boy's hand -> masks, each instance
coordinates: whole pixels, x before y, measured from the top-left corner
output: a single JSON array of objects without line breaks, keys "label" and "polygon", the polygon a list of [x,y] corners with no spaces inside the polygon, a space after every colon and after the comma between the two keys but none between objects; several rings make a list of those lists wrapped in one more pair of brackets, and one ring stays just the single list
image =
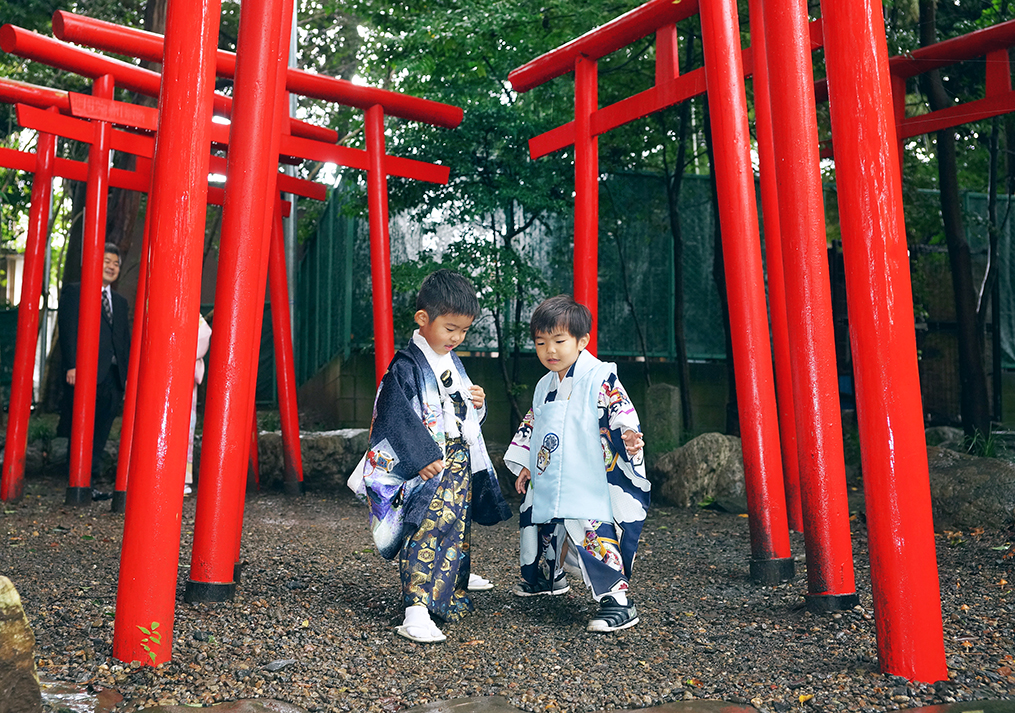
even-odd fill
[{"label": "boy's hand", "polygon": [[524,495],[530,480],[530,473],[529,469],[523,467],[516,480],[516,491],[520,494]]},{"label": "boy's hand", "polygon": [[442,460],[438,459],[425,467],[419,471],[420,477],[425,481],[430,479],[444,470],[444,465]]},{"label": "boy's hand", "polygon": [[644,441],[641,433],[633,430],[627,430],[622,436],[628,455],[634,455],[642,450],[644,446]]},{"label": "boy's hand", "polygon": [[475,408],[480,410],[485,402],[485,392],[482,387],[473,384],[470,388],[471,399],[474,407]]}]

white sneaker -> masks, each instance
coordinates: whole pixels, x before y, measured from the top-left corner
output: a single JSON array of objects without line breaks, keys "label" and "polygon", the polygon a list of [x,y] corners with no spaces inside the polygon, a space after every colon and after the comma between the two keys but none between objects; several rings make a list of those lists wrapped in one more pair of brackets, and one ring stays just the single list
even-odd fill
[{"label": "white sneaker", "polygon": [[493,588],[493,583],[482,577],[473,573],[470,573],[469,581],[467,587],[468,591],[487,591]]},{"label": "white sneaker", "polygon": [[191,484],[185,484],[184,490],[183,492],[184,496],[187,496],[192,494],[192,489],[190,485]]}]

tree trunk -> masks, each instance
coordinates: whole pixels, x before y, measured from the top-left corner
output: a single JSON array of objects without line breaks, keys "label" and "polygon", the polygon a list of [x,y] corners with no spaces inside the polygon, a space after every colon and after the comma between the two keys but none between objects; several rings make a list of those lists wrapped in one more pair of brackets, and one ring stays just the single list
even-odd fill
[{"label": "tree trunk", "polygon": [[[982,345],[982,334],[978,329],[976,294],[972,271],[972,261],[962,222],[957,170],[956,150],[953,129],[938,131],[936,137],[938,160],[940,199],[955,302],[959,359],[961,417],[966,436],[971,439],[986,438],[990,435],[990,410]],[[937,70],[921,75],[921,84],[932,110],[936,111],[953,106]],[[920,0],[920,44],[925,47],[936,42],[936,0]]]},{"label": "tree trunk", "polygon": [[[691,104],[689,100],[681,103],[678,110],[677,147],[677,156],[671,173],[664,168],[670,229],[672,238],[672,250],[674,289],[673,321],[675,352],[678,369],[683,427],[686,432],[694,432],[693,410],[691,404],[689,371],[684,310],[683,249],[682,229],[680,220],[679,201],[683,178],[686,168],[686,154]],[[694,36],[688,31],[685,46],[684,67],[690,67],[694,57]],[[659,112],[660,124],[668,112]]]},{"label": "tree trunk", "polygon": [[714,230],[713,277],[718,293],[721,309],[725,339],[726,354],[727,392],[725,434],[736,436],[740,435],[734,359],[732,344],[728,298],[726,286],[722,246],[722,237],[715,172],[713,144],[707,107],[703,124],[705,132],[706,146],[711,178],[710,183]]}]

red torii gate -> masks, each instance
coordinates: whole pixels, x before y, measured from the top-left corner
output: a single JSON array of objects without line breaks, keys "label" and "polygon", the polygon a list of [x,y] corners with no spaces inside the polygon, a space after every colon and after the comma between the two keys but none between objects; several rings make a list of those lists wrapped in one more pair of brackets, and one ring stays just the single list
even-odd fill
[{"label": "red torii gate", "polygon": [[[391,174],[414,179],[445,183],[449,174],[449,168],[387,155],[384,148],[383,127],[384,113],[451,128],[461,122],[462,113],[460,108],[373,88],[358,86],[346,81],[286,68],[287,88],[312,96],[366,109],[367,151],[359,150],[281,135],[281,154],[334,162],[346,166],[368,170],[375,322],[375,345],[376,375],[379,380],[394,354],[390,286],[390,255],[388,249],[386,175]],[[159,62],[163,59],[161,36],[59,11],[54,16],[54,32],[61,37],[103,49]],[[234,561],[221,561],[220,551],[199,537],[200,525],[195,527],[195,558],[187,591],[188,600],[221,600],[231,598],[235,587],[238,537]],[[232,77],[237,70],[235,54],[218,50],[216,66],[219,74]],[[209,518],[209,540],[221,540],[230,525],[224,518]],[[205,446],[216,431],[209,429],[209,415],[214,399],[210,396],[206,407]],[[236,458],[228,458],[228,464],[247,461],[236,454]],[[204,499],[198,498],[199,520]],[[222,439],[235,445],[239,440]],[[224,461],[213,464],[224,469]],[[202,461],[202,472],[208,465]]]},{"label": "red torii gate", "polygon": [[[83,257],[80,347],[82,354],[77,367],[82,382],[75,391],[74,430],[71,446],[70,484],[67,491],[67,504],[78,505],[90,502],[91,423],[94,417],[95,360],[98,329],[87,326],[98,317],[99,288],[101,281],[101,259],[106,189],[109,180],[108,153],[110,148],[131,153],[151,156],[153,140],[148,137],[113,129],[109,121],[91,124],[21,104],[18,108],[19,121],[27,127],[89,143],[97,153],[89,159],[89,197],[86,203],[86,253]],[[0,47],[9,52],[96,79],[104,87],[115,78],[123,85],[148,93],[158,90],[160,75],[6,24],[0,31]],[[24,375],[31,373],[34,355],[32,360],[15,364],[20,397],[12,400],[19,408],[13,409],[8,429],[15,437],[4,447],[10,449],[5,460],[5,480],[11,495],[23,492],[23,464],[25,440],[30,403],[30,391],[24,392]],[[73,99],[70,94],[52,92],[29,85],[8,83],[6,93],[10,97],[43,106],[54,103],[72,109]],[[290,192],[323,199],[326,191],[319,185],[286,176],[281,180]],[[307,136],[330,138],[335,133],[299,122],[292,129]],[[148,191],[147,161],[143,161],[135,174],[139,179],[123,187]],[[118,493],[114,494],[113,510],[122,510],[125,469],[121,467],[118,473]],[[220,111],[228,112],[232,101],[219,96]],[[222,189],[212,191],[212,200],[222,201]],[[29,275],[42,267],[25,265]],[[80,100],[96,99],[85,95],[73,95]],[[224,166],[225,161],[215,156],[212,160]],[[111,87],[101,91],[112,96]],[[34,339],[23,339],[25,346]]]},{"label": "red torii gate", "polygon": [[[386,174],[418,180],[446,183],[449,168],[388,155],[384,151],[383,126],[384,115],[422,122],[445,128],[455,128],[461,123],[463,113],[460,108],[391,91],[354,84],[347,80],[315,74],[294,68],[286,68],[285,88],[290,92],[361,109],[367,112],[367,151],[334,145],[334,138],[326,148],[319,144],[313,147],[293,136],[283,136],[281,153],[370,171],[370,197],[377,202],[370,204],[371,226],[371,257],[374,300],[375,347],[375,375],[378,383],[394,355],[393,328],[390,301],[390,255],[387,244]],[[59,10],[53,15],[53,32],[59,39],[86,44],[96,49],[124,54],[153,62],[162,62],[164,41],[160,35]],[[236,54],[217,49],[215,62],[217,76],[232,78],[235,72]],[[384,108],[380,115],[371,119],[369,112],[374,107]],[[380,159],[382,171],[372,167],[374,155]],[[375,216],[384,216],[383,225],[373,222]]]},{"label": "red torii gate", "polygon": [[[524,92],[563,74],[575,71],[575,120],[530,140],[530,152],[535,159],[573,143],[575,147],[575,297],[595,310],[597,302],[598,182],[597,135],[702,93],[707,81],[723,90],[710,93],[714,118],[736,117],[746,110],[736,102],[744,92],[740,66],[723,76],[707,77],[706,73],[729,65],[706,62],[706,68],[679,75],[676,23],[699,12],[699,2],[672,3],[666,0],[654,0],[509,73],[514,90]],[[779,446],[779,441],[759,242],[745,120],[732,138],[729,131],[715,131],[717,156],[717,177],[723,209],[724,249],[738,392],[752,536],[751,574],[756,580],[772,583],[793,577]],[[656,37],[656,79],[654,87],[600,110],[596,101],[597,60],[653,32]],[[705,55],[724,51],[739,58],[741,48],[717,48],[715,35],[704,31]],[[711,2],[701,7],[703,24],[713,18]],[[850,565],[847,591],[835,593],[853,594]]]},{"label": "red torii gate", "polygon": [[[902,225],[899,162],[894,141],[884,142],[895,133],[882,12],[873,0],[834,0],[822,3],[828,78],[833,91],[833,135],[840,144],[858,147],[837,163],[846,265],[857,369],[857,391],[880,660],[883,671],[929,682],[945,678],[943,640],[905,239]],[[855,599],[845,504],[837,400],[826,387],[834,373],[834,350],[827,349],[830,327],[810,37],[805,8],[762,0],[750,3],[758,74],[759,143],[775,147],[762,149],[765,208],[777,200],[779,227],[765,238],[788,236],[780,263],[787,281],[799,270],[799,284],[786,284],[792,365],[811,604],[827,609],[850,605]],[[693,3],[651,2],[511,73],[513,88],[522,92],[563,73],[575,71],[576,121],[530,141],[533,157],[568,144],[572,130],[576,161],[576,295],[595,308],[597,181],[596,135],[637,116],[636,105],[663,108],[682,91],[690,98],[691,74],[678,85],[674,29],[665,26],[694,13]],[[770,453],[771,372],[762,363],[768,352],[765,319],[746,116],[736,4],[723,0],[701,7],[706,76],[716,148],[716,175],[722,210],[724,259],[752,283],[738,309],[760,319],[739,324],[745,313],[734,313],[734,291],[729,295],[734,339],[740,328],[756,329],[735,351],[742,424],[746,414],[752,427],[744,439],[753,549],[756,554],[758,504],[776,510],[766,523],[780,525],[778,483],[768,474],[752,485],[750,469],[769,465],[747,452]],[[653,89],[604,109],[596,107],[596,59],[656,30],[657,82]],[[766,545],[776,544],[783,534],[764,532]],[[765,187],[774,159],[778,182]],[[811,342],[820,348],[801,354],[797,346]],[[814,466],[817,482],[804,477],[807,464]]]},{"label": "red torii gate", "polygon": [[[128,499],[146,504],[146,518],[142,521],[137,507],[128,507],[122,558],[114,648],[117,657],[126,660],[137,658],[156,663],[170,656],[164,645],[170,642],[182,487],[173,487],[177,470],[170,466],[179,458],[180,432],[189,424],[179,424],[183,394],[183,376],[173,365],[183,361],[188,372],[192,367],[190,322],[196,318],[185,306],[194,299],[195,271],[186,244],[196,242],[203,217],[196,212],[194,199],[208,189],[204,179],[210,159],[198,149],[211,139],[210,49],[213,45],[208,3],[184,8],[179,2],[170,8],[159,113],[159,127],[154,146],[153,192],[150,200],[149,255],[151,266],[144,301],[149,305],[144,317],[144,347],[139,359],[138,401],[151,407],[151,413],[139,413],[137,435],[131,455],[133,482]],[[398,116],[406,102],[412,111],[425,111],[418,104],[435,104],[384,92],[355,86],[357,101],[370,100],[367,110],[368,150],[360,153],[347,149],[354,161],[336,163],[361,163],[364,155],[370,172],[372,228],[383,218],[383,245],[386,254],[386,196],[377,197],[376,185],[385,186],[386,173],[415,175],[424,164],[385,156],[383,148],[383,115],[386,108]],[[260,74],[286,71],[278,43],[270,41],[271,34],[289,36],[273,24],[267,52],[263,41],[249,46],[261,51]],[[233,140],[227,175],[234,174],[232,164],[246,147],[257,151],[258,141],[236,142],[237,131],[258,109],[265,116],[264,104],[254,100],[253,111],[242,110],[230,129]],[[281,142],[282,101],[273,101],[271,147],[264,155],[278,157]],[[153,621],[160,621],[163,649],[147,651],[137,628],[150,626]],[[221,538],[210,553],[229,566],[231,580],[235,548]],[[252,3],[246,10],[247,27],[258,25],[264,13]],[[244,96],[244,56],[241,52],[236,85],[237,100]],[[461,109],[436,104],[452,116],[451,126],[461,121]],[[261,263],[255,270],[264,284],[264,260],[247,259],[247,264]],[[220,534],[239,543],[238,520],[231,536],[227,527]],[[376,300],[390,312],[390,287],[385,299]],[[138,463],[145,463],[155,474],[137,472]],[[435,171],[447,180],[447,167],[432,167]],[[179,293],[171,303],[157,298]],[[199,48],[191,41],[195,35],[204,39]],[[258,230],[254,220],[246,221],[252,232]],[[210,482],[216,474],[207,473],[201,482]],[[89,106],[109,108],[111,103],[93,103]],[[232,214],[250,215],[255,211],[241,210]],[[213,588],[223,583],[219,580],[208,583]],[[234,194],[247,195],[241,186]],[[198,498],[199,507],[210,498]],[[269,220],[260,219],[262,230]],[[199,559],[195,545],[195,568]],[[375,243],[378,231],[371,230]]]}]

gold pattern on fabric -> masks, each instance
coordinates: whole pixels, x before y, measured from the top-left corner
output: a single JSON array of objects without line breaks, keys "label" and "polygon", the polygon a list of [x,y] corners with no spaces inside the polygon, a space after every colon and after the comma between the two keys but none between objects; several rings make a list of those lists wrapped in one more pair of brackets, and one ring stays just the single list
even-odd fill
[{"label": "gold pattern on fabric", "polygon": [[458,438],[447,441],[446,469],[436,477],[441,479],[420,526],[415,533],[405,539],[399,557],[399,567],[405,606],[424,605],[433,613],[447,621],[455,621],[474,609],[467,590],[470,567],[471,485],[471,470],[468,447]]}]

